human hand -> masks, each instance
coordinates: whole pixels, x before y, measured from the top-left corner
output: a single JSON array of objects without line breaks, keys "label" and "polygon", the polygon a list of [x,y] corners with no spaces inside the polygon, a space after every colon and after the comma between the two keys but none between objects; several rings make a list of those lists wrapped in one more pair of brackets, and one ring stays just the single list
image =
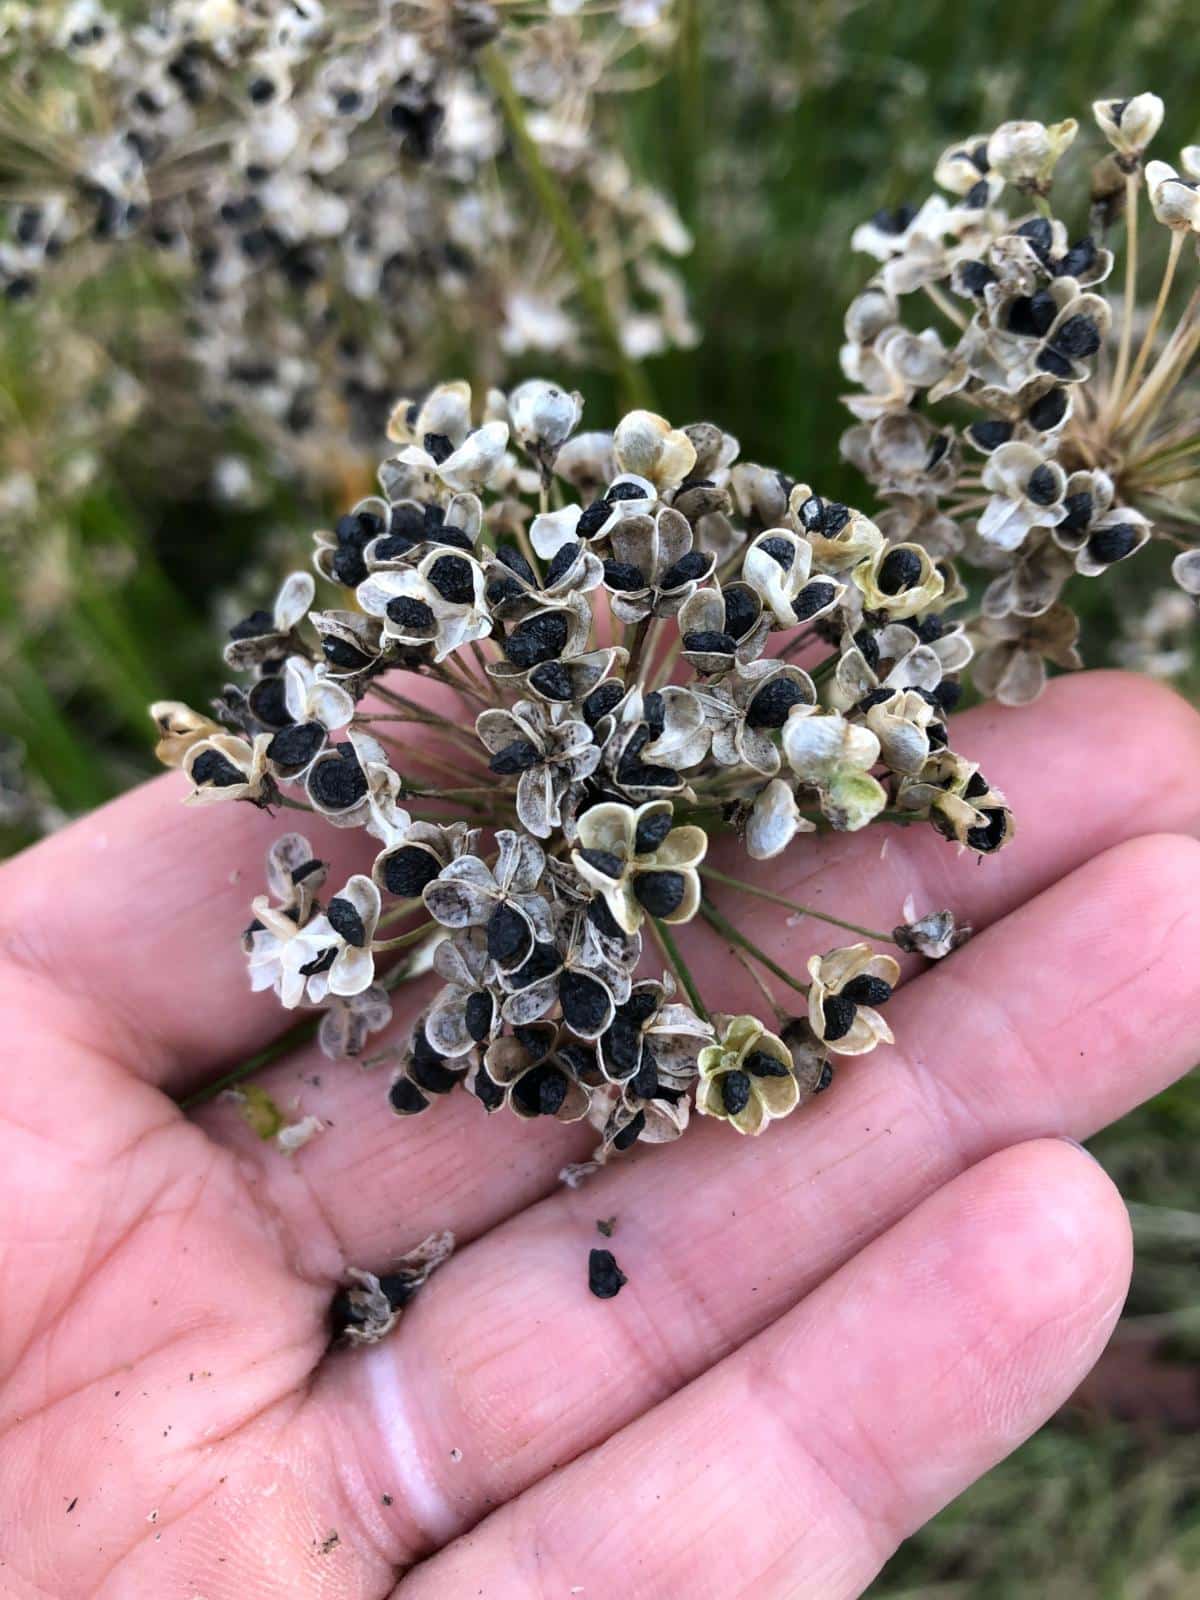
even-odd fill
[{"label": "human hand", "polygon": [[[261,1074],[274,1099],[322,1116],[330,1129],[289,1160],[219,1101],[186,1118],[173,1103],[279,1033],[274,997],[249,993],[236,944],[275,824],[241,806],[188,816],[177,775],[147,785],[0,871],[0,998],[7,1050],[0,1078],[0,1501],[9,1509],[0,1554],[0,1590],[18,1600],[317,1600],[558,1600],[791,1600],[859,1595],[898,1542],[1044,1421],[1090,1368],[1118,1316],[1129,1274],[1129,1231],[1119,1197],[1098,1166],[1052,1134],[1082,1138],[1159,1090],[1200,1055],[1200,849],[1190,836],[1200,827],[1200,719],[1166,691],[1113,674],[1059,680],[1034,708],[963,715],[960,745],[1003,784],[1020,822],[1016,844],[981,864],[919,830],[812,839],[762,876],[777,891],[820,904],[820,874],[836,871],[838,912],[890,926],[909,892],[921,911],[949,903],[980,930],[951,960],[909,977],[888,1008],[898,1046],[846,1066],[831,1092],[753,1142],[705,1125],[677,1144],[624,1157],[575,1192],[557,1186],[559,1168],[586,1153],[595,1135],[551,1121],[491,1123],[465,1094],[414,1120],[388,1117],[381,1078],[302,1047]],[[328,1305],[349,1264],[381,1272],[429,1232],[449,1227],[461,1250],[407,1308],[395,1336],[366,1351],[328,1351]],[[745,976],[706,929],[689,928],[689,957],[706,993],[754,1006]],[[756,939],[794,970],[831,939],[819,925],[790,926],[757,903]],[[587,1251],[608,1241],[629,1281],[615,1301],[587,1293]],[[611,1242],[594,1225],[615,1216]]]}]

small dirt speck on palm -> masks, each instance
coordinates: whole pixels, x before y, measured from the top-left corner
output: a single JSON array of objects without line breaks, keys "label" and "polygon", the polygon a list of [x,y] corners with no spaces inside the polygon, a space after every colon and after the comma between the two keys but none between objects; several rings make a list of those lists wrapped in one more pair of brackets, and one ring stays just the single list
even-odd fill
[{"label": "small dirt speck on palm", "polygon": [[591,1249],[589,1256],[588,1282],[591,1293],[600,1299],[609,1299],[615,1297],[628,1280],[618,1266],[612,1253],[603,1249]]},{"label": "small dirt speck on palm", "polygon": [[597,1219],[596,1224],[597,1230],[605,1237],[611,1237],[614,1231],[617,1220],[615,1216],[604,1219]]}]

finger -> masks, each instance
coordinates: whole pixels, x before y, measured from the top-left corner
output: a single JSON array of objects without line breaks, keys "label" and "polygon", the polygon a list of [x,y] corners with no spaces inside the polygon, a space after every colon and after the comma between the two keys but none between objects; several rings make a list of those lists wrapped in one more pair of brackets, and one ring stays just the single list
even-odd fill
[{"label": "finger", "polygon": [[[352,1367],[332,1368],[317,1394],[333,1415],[358,1419],[362,1455],[412,1477],[415,1459],[437,1516],[426,1533],[458,1530],[633,1419],[784,1313],[866,1243],[970,1164],[1017,1140],[1058,1131],[1082,1138],[1190,1066],[1200,1051],[1200,979],[1192,954],[1200,937],[1200,844],[1160,838],[1129,843],[1086,866],[895,996],[897,1048],[855,1065],[826,1096],[757,1140],[742,1142],[722,1125],[695,1127],[681,1142],[610,1167],[578,1191],[562,1191],[452,1261],[408,1313],[399,1340]],[[605,1245],[594,1223],[615,1216],[611,1248],[630,1282],[606,1310],[601,1337],[585,1284],[588,1249]]]},{"label": "finger", "polygon": [[[1045,1141],[995,1155],[924,1202],[768,1331],[601,1448],[502,1511],[404,1580],[404,1600],[485,1591],[492,1600],[539,1600],[548,1593],[620,1594],[628,1600],[672,1600],[679,1596],[753,1596],[755,1600],[832,1600],[859,1595],[900,1541],[1028,1436],[1062,1403],[1097,1358],[1116,1320],[1127,1288],[1131,1256],[1128,1223],[1118,1194],[1096,1163],[1064,1143]],[[592,1304],[593,1339],[603,1343],[608,1306]]]},{"label": "finger", "polygon": [[[824,903],[856,920],[894,925],[910,892],[922,910],[948,903],[980,927],[1119,840],[1154,827],[1195,827],[1200,816],[1200,720],[1176,695],[1120,673],[1099,675],[1057,681],[1036,709],[970,712],[961,719],[961,745],[989,769],[1003,770],[1021,819],[1018,838],[1008,851],[982,862],[966,858],[926,828],[888,829],[885,857],[877,833],[801,839],[787,859],[758,868],[758,876],[798,901]],[[204,1120],[210,1132],[237,1145],[277,1210],[294,1219],[301,1238],[325,1238],[330,1256],[381,1269],[437,1228],[452,1227],[465,1241],[555,1186],[560,1168],[594,1146],[590,1131],[485,1118],[470,1098],[456,1093],[417,1119],[395,1119],[385,1112],[380,1077],[323,1061],[310,1049],[265,1072],[258,1080],[281,1107],[327,1120],[333,1130],[304,1149],[292,1164],[254,1138],[233,1107],[217,1106]],[[851,937],[807,919],[794,928],[776,907],[744,897],[737,915],[766,949],[792,971],[803,973],[805,956]],[[711,1002],[724,1010],[759,1010],[762,997],[719,942],[692,926],[680,932],[698,946],[698,970]],[[1128,731],[1129,753],[1080,799],[1080,777],[1090,753],[1109,739],[1114,715]]]}]

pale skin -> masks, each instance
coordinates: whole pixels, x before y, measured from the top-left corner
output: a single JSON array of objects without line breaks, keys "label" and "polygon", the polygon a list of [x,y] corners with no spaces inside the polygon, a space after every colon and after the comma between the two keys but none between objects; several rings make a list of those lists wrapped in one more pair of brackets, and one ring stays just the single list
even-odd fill
[{"label": "pale skin", "polygon": [[[585,1130],[488,1118],[465,1094],[404,1122],[386,1112],[386,1077],[300,1049],[261,1076],[274,1098],[333,1125],[291,1160],[256,1140],[227,1102],[184,1117],[172,1101],[274,1038],[282,1021],[273,997],[250,995],[237,944],[268,842],[285,825],[240,806],[185,812],[179,776],[158,779],[0,870],[0,1505],[0,1592],[14,1600],[385,1600],[558,1600],[837,1600],[862,1593],[895,1545],[1053,1414],[1100,1354],[1119,1312],[1130,1273],[1130,1236],[1122,1202],[1100,1167],[1073,1145],[1164,1087],[1200,1055],[1200,719],[1163,689],[1103,673],[1057,683],[1035,708],[957,718],[955,743],[1009,793],[1021,831],[1004,856],[977,864],[922,828],[806,841],[758,874],[774,890],[889,928],[909,892],[922,910],[952,904],[980,930],[947,964],[910,970],[887,1010],[898,1046],[843,1066],[831,1091],[754,1142],[703,1121],[675,1146],[638,1153],[574,1192],[556,1174],[591,1145]],[[383,1270],[430,1232],[450,1227],[460,1250],[411,1304],[393,1338],[371,1351],[327,1353],[327,1307],[347,1264]],[[714,935],[689,929],[686,947],[710,1003],[756,1009],[762,998]],[[842,936],[756,902],[754,936],[792,971]],[[607,1242],[630,1281],[614,1301],[587,1293],[587,1252]],[[333,881],[361,842],[338,838]],[[427,992],[396,1007],[399,1033]],[[594,1221],[616,1216],[608,1242]]]}]

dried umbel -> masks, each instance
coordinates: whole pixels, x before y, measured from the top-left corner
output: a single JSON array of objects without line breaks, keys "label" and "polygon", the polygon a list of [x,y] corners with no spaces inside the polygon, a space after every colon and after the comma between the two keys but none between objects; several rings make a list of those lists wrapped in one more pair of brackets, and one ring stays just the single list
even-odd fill
[{"label": "dried umbel", "polygon": [[[1013,123],[950,147],[933,174],[942,190],[919,206],[879,215],[856,231],[853,244],[879,261],[878,273],[848,309],[842,365],[859,389],[845,400],[859,421],[843,438],[843,452],[878,490],[883,508],[875,520],[891,545],[903,543],[934,561],[958,556],[990,573],[971,635],[979,650],[974,687],[1011,705],[1034,699],[1045,683],[1045,666],[1078,667],[1077,622],[1063,593],[1076,579],[1102,576],[1157,540],[1178,549],[1173,572],[1186,595],[1199,591],[1200,441],[1196,363],[1200,348],[1200,154],[1190,146],[1175,166],[1143,158],[1164,117],[1161,99],[1145,94],[1094,104],[1094,119],[1111,148],[1084,183],[1067,189],[1066,213],[1081,220],[1071,228],[1057,213],[1062,167],[1079,149],[1076,124]],[[1141,301],[1146,257],[1162,259],[1161,277],[1146,306]],[[1119,255],[1121,292],[1115,305],[1106,293]],[[910,307],[933,317],[919,328]]]},{"label": "dried umbel", "polygon": [[[861,1055],[892,1039],[883,1014],[900,970],[883,945],[940,958],[966,936],[946,911],[886,932],[861,929],[828,910],[810,913],[855,935],[789,973],[713,900],[713,887],[780,899],[718,867],[712,845],[721,834],[759,860],[806,850],[813,833],[888,825],[928,826],[982,857],[1004,847],[1015,826],[1002,795],[952,743],[950,719],[973,648],[951,611],[966,593],[952,564],[774,469],[740,461],[738,442],[710,421],[679,427],[648,411],[629,412],[610,433],[580,432],[582,401],[562,385],[533,379],[506,394],[451,382],[394,406],[378,491],[314,537],[313,572],[293,571],[273,599],[232,627],[224,658],[237,677],[205,716],[173,701],[154,706],[162,761],[185,771],[202,806],[238,800],[310,814],[274,843],[244,941],[253,986],[275,991],[284,1007],[323,1011],[319,1042],[330,1057],[377,1055],[397,984],[434,972],[441,980],[400,1052],[386,1098],[396,1115],[415,1116],[455,1089],[475,1096],[486,1112],[591,1124],[599,1138],[591,1167],[633,1146],[675,1140],[696,1112],[755,1135],[829,1085],[834,1055]],[[757,977],[767,1014],[725,1016],[722,994],[702,994],[687,961],[688,924],[704,921]],[[357,871],[333,877],[324,859],[329,828],[366,836]]]},{"label": "dried umbel", "polygon": [[[152,8],[107,8],[95,0],[6,5],[0,28],[0,134],[10,201],[0,228],[0,287],[11,305],[30,298],[46,278],[59,291],[135,264],[181,291],[182,306],[166,311],[137,289],[148,368],[180,344],[207,377],[206,396],[248,420],[259,435],[313,472],[346,431],[377,440],[397,380],[427,374],[448,341],[469,336],[475,371],[499,378],[513,359],[532,353],[631,361],[695,338],[672,260],[690,249],[689,235],[665,197],[633,178],[610,132],[618,91],[652,75],[671,33],[667,0],[618,8],[493,6],[484,0],[357,0],[334,6],[312,0],[171,0]],[[587,235],[586,262],[571,248]],[[125,292],[122,334],[131,333]]]}]

